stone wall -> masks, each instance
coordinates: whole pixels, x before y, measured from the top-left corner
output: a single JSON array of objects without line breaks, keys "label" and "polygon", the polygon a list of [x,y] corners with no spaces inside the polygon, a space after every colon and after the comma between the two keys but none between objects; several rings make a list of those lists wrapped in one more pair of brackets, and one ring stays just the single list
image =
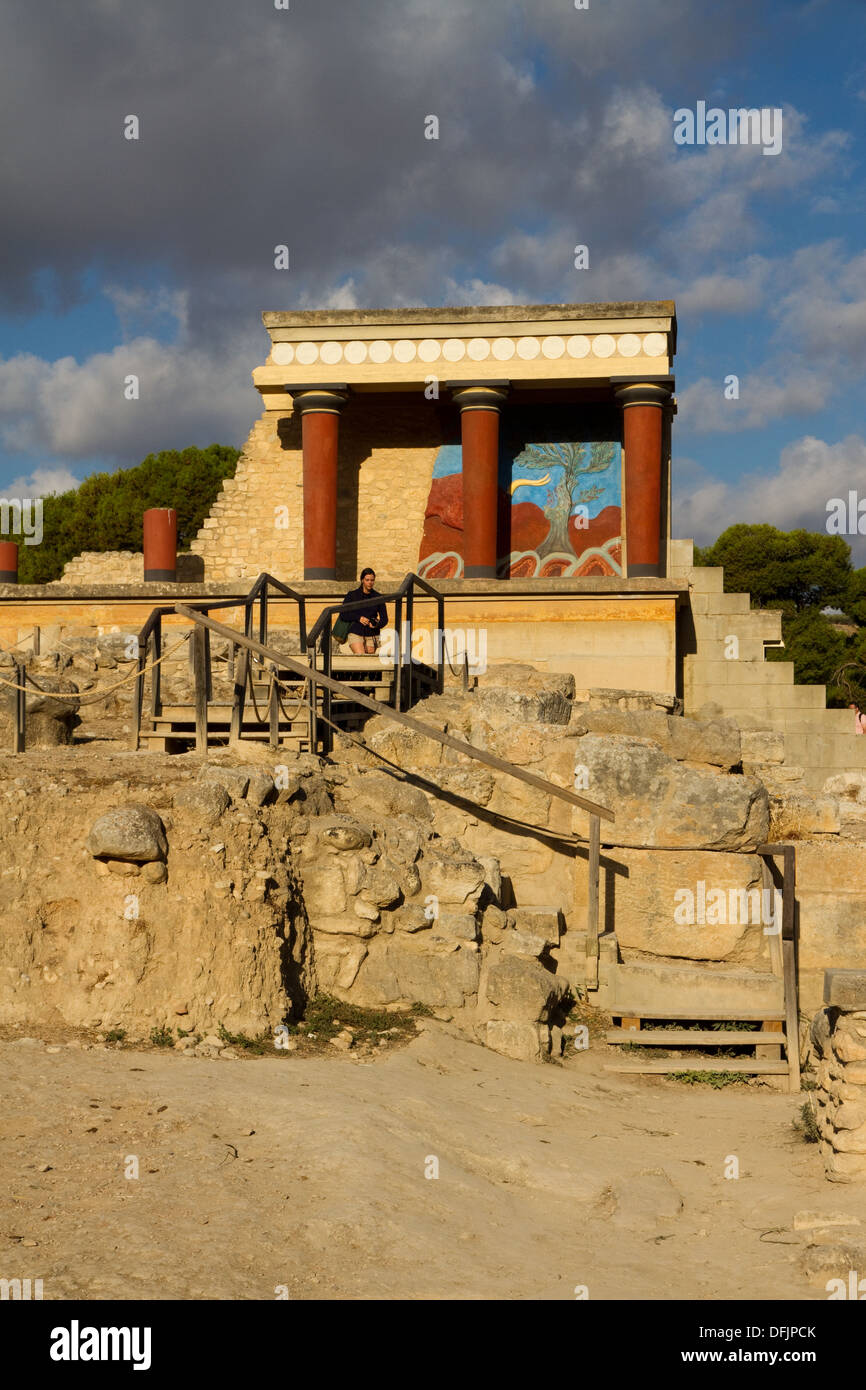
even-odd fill
[{"label": "stone wall", "polygon": [[[51,583],[84,587],[95,585],[139,584],[143,582],[144,558],[142,552],[123,551],[83,552],[67,563],[60,578]],[[203,565],[197,556],[187,553],[180,553],[177,558],[177,583],[194,583],[203,577]]]},{"label": "stone wall", "polygon": [[817,1123],[827,1175],[833,1181],[866,1180],[866,970],[835,970],[827,972],[825,990],[826,1007],[817,1014],[812,1024],[811,1037],[817,1057]]},{"label": "stone wall", "polygon": [[[356,580],[361,567],[370,564],[382,579],[398,579],[417,566],[426,505],[435,457],[444,438],[438,404],[430,401],[428,414],[419,411],[416,395],[355,395],[349,399],[340,419],[337,536],[337,571],[339,580]],[[253,578],[264,569],[287,582],[303,578],[303,469],[300,416],[268,412],[256,422],[243,449],[234,477],[227,480],[191,550],[203,558],[208,580]]]}]

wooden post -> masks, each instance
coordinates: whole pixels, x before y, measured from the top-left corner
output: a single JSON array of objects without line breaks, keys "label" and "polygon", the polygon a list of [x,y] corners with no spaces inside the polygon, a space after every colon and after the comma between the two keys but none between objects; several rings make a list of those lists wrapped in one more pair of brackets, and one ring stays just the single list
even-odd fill
[{"label": "wooden post", "polygon": [[782,937],[783,967],[786,1020],[786,1044],[790,1092],[795,1093],[800,1091],[799,1026],[798,988],[796,961],[796,921],[795,917],[796,887],[795,847],[786,845],[784,851],[783,908]]},{"label": "wooden post", "polygon": [[241,648],[237,662],[234,689],[234,694],[230,735],[232,740],[240,740],[243,723],[249,664],[249,651],[245,648]]},{"label": "wooden post", "polygon": [[756,1043],[755,1050],[755,1059],[763,1059],[781,1061],[781,1045],[783,1038],[783,1025],[781,1020],[766,1020],[762,1022],[761,1035],[768,1034],[773,1034],[777,1036],[778,1042],[762,1044]]},{"label": "wooden post", "polygon": [[279,705],[277,681],[277,667],[272,663],[271,668],[271,680],[269,692],[269,745],[273,750],[279,747]]},{"label": "wooden post", "polygon": [[403,708],[402,695],[403,625],[403,600],[402,596],[395,601],[395,626],[396,632],[394,656],[395,665],[393,675],[394,705],[395,710],[399,711]]},{"label": "wooden post", "polygon": [[408,649],[406,653],[407,670],[406,677],[406,691],[405,704],[406,708],[411,708],[412,704],[413,644],[414,598],[414,588],[410,587],[407,595],[406,604],[407,635]]},{"label": "wooden post", "polygon": [[[161,664],[154,664],[151,675],[151,718],[153,722],[161,713]],[[161,655],[161,619],[158,619],[152,631],[150,641],[150,654],[154,663],[158,663]]]},{"label": "wooden post", "polygon": [[434,655],[438,655],[438,693],[444,693],[445,685],[444,626],[444,598],[440,596],[437,599],[438,643],[438,654],[434,649]]},{"label": "wooden post", "polygon": [[586,983],[588,989],[597,989],[599,982],[599,880],[600,852],[600,818],[596,815],[589,815],[589,843],[588,862],[586,952]]},{"label": "wooden post", "polygon": [[[774,920],[773,925],[774,930],[768,934],[769,951],[772,973],[781,979],[783,973],[781,935],[782,923]],[[775,885],[771,868],[767,856],[762,856],[762,892],[769,892],[772,896],[775,892]],[[774,902],[774,896],[768,900]]]},{"label": "wooden post", "polygon": [[26,681],[26,667],[24,662],[15,662],[14,669],[16,686],[23,687],[14,691],[15,709],[15,715],[13,733],[13,754],[23,753],[26,748],[26,694],[23,688]]},{"label": "wooden post", "polygon": [[208,710],[206,629],[197,624],[194,628],[190,638],[194,665],[196,745],[197,751],[206,754],[208,741]]},{"label": "wooden post", "polygon": [[142,673],[146,664],[146,653],[139,648],[137,660],[137,674],[133,683],[132,698],[131,723],[130,743],[132,751],[138,751],[140,746],[140,736],[144,678]]},{"label": "wooden post", "polygon": [[204,647],[204,659],[206,686],[206,696],[208,703],[213,699],[212,672],[211,633],[206,629],[204,629],[205,638]]}]

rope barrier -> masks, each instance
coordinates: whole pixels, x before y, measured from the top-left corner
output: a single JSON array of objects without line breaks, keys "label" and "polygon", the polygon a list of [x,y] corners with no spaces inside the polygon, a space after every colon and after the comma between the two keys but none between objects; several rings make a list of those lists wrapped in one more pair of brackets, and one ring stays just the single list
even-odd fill
[{"label": "rope barrier", "polygon": [[[49,698],[60,700],[76,699],[79,708],[103,701],[115,691],[131,680],[142,678],[165,660],[185,642],[186,637],[153,661],[140,670],[133,670],[116,683],[105,690],[91,696],[79,695],[75,692],[55,692],[44,690],[25,671],[25,678],[33,689]],[[18,691],[28,692],[28,687],[0,678],[0,685]]]}]

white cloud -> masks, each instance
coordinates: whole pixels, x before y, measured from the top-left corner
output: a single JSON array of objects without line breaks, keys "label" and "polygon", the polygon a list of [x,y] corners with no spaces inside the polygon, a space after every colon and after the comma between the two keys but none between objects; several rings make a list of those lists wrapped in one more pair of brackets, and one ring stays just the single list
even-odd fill
[{"label": "white cloud", "polygon": [[[738,522],[771,524],[782,530],[801,529],[824,532],[831,498],[848,498],[849,490],[859,491],[866,498],[866,439],[858,435],[851,435],[833,444],[807,435],[783,448],[776,470],[769,474],[750,473],[731,483],[716,478],[692,460],[676,460],[674,466],[673,535],[693,538],[700,544],[712,543],[728,526]],[[846,536],[856,564],[866,564],[866,536]]]},{"label": "white cloud", "polygon": [[76,488],[82,480],[64,465],[46,465],[34,469],[31,474],[19,476],[3,486],[4,495],[8,497],[27,498],[45,497],[54,494],[60,494]]},{"label": "white cloud", "polygon": [[[164,344],[144,336],[78,363],[72,356],[50,362],[25,353],[0,362],[0,438],[9,450],[19,454],[63,456],[67,459],[100,459],[129,466],[155,450],[198,444],[242,442],[261,408],[248,373],[263,359],[258,336],[237,343],[233,352]],[[134,374],[139,380],[139,400],[125,400],[125,380]]]}]

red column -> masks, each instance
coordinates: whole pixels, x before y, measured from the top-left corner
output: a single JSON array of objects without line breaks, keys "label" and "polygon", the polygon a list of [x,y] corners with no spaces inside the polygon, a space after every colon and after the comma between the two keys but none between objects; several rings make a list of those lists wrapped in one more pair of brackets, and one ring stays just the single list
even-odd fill
[{"label": "red column", "polygon": [[495,577],[497,561],[499,414],[506,397],[505,390],[486,386],[466,386],[454,390],[454,399],[461,411],[464,550],[464,577]]},{"label": "red column", "polygon": [[0,541],[0,583],[18,583],[18,543],[9,541]]},{"label": "red column", "polygon": [[624,501],[626,536],[626,560],[628,577],[661,576],[663,568],[662,542],[663,422],[664,410],[670,401],[670,388],[652,383],[635,383],[618,388],[615,393],[623,409]]},{"label": "red column", "polygon": [[177,511],[170,508],[156,508],[146,510],[143,515],[144,581],[176,581],[177,567]]},{"label": "red column", "polygon": [[346,394],[334,389],[322,388],[298,391],[294,396],[294,403],[302,418],[304,535],[304,579],[336,579],[337,487],[339,416],[346,399]]}]

